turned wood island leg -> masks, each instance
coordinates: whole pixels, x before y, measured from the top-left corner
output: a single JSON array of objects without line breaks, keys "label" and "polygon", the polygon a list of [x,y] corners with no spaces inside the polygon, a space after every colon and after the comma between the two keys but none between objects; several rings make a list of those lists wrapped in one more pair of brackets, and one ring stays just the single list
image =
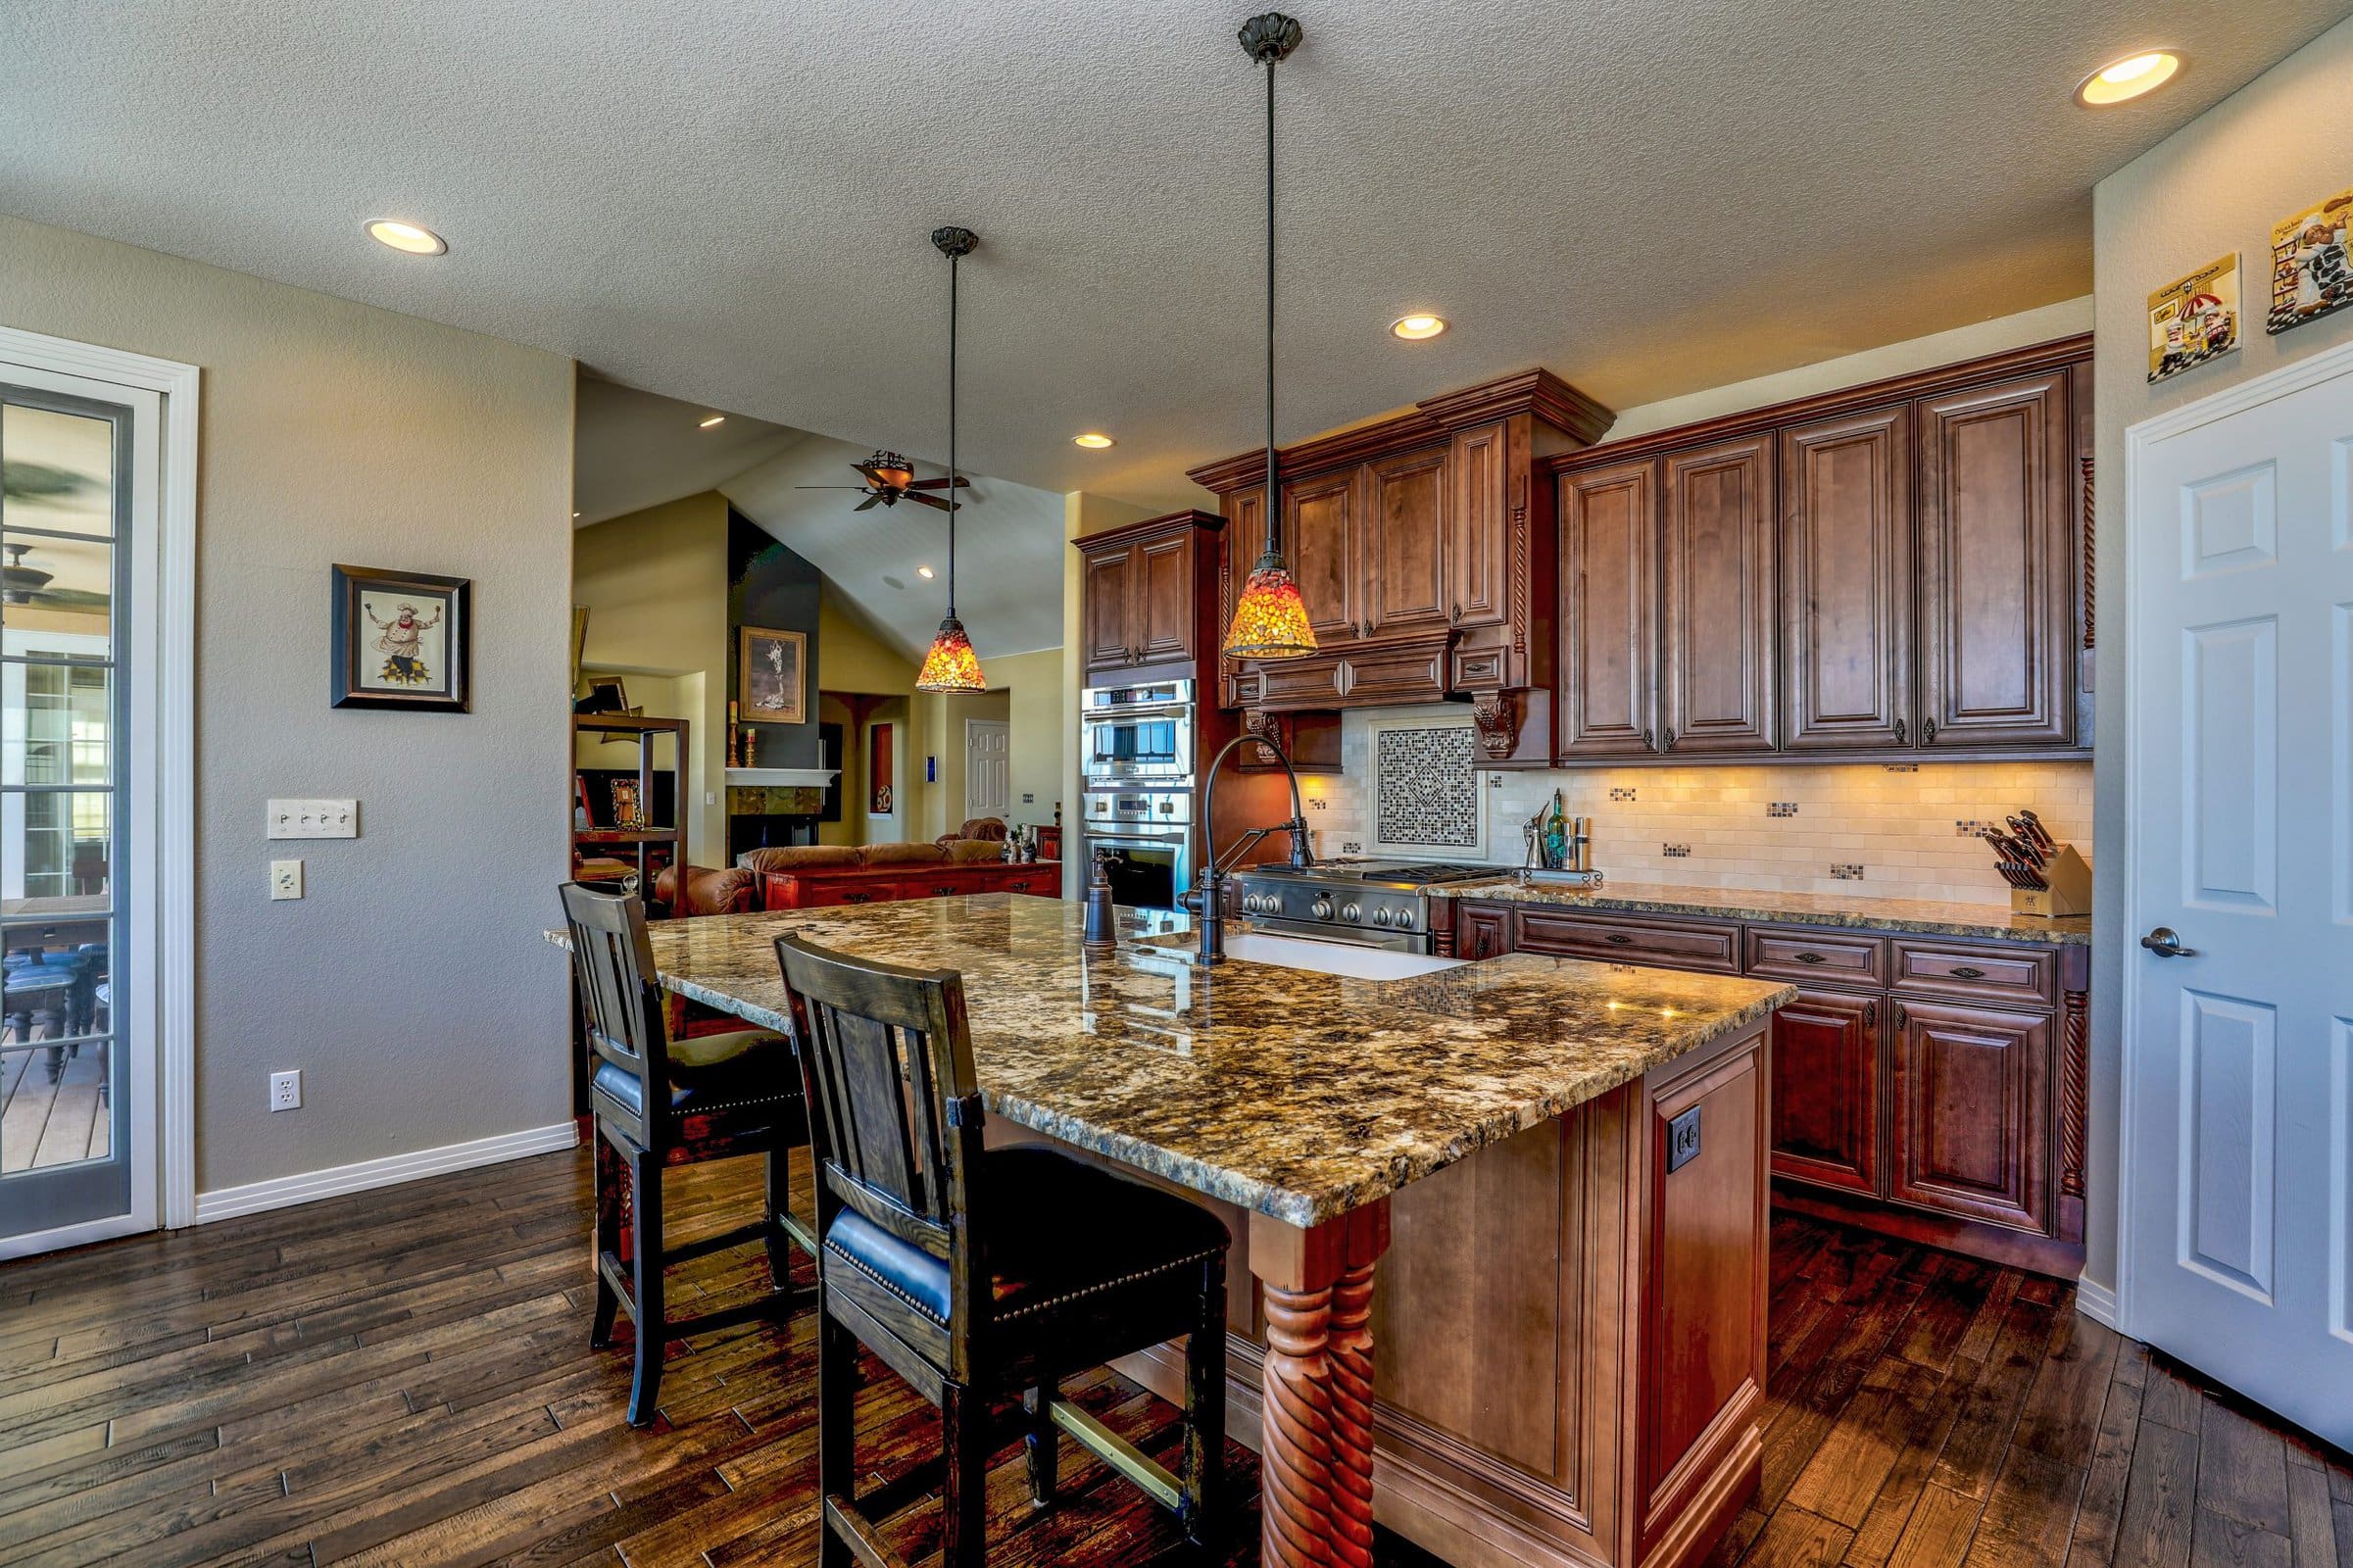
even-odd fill
[{"label": "turned wood island leg", "polygon": [[1373,1560],[1373,1345],[1369,1327],[1375,1263],[1390,1242],[1389,1205],[1385,1200],[1306,1230],[1254,1213],[1250,1218],[1250,1264],[1262,1286],[1267,1334],[1262,1383],[1262,1564],[1267,1568],[1369,1568]]}]

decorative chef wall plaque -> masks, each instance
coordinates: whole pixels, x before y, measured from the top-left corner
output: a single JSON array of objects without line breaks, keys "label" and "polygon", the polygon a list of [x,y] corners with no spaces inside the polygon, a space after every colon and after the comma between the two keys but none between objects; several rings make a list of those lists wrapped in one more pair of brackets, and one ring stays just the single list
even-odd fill
[{"label": "decorative chef wall plaque", "polygon": [[2237,253],[2233,253],[2148,295],[2149,349],[2148,382],[2154,383],[2237,348],[2240,340],[2241,299]]},{"label": "decorative chef wall plaque", "polygon": [[2353,189],[2344,190],[2276,224],[2272,236],[2273,278],[2272,303],[2266,325],[2269,333],[2277,334],[2353,304],[2353,256],[2348,253],[2349,230],[2353,230]]},{"label": "decorative chef wall plaque", "polygon": [[331,707],[468,712],[470,705],[470,581],[464,578],[339,564],[332,565]]}]

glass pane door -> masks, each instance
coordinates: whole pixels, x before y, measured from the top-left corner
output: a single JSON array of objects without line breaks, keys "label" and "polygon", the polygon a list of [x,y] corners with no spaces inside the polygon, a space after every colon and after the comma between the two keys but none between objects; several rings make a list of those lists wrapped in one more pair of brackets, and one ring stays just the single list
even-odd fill
[{"label": "glass pane door", "polygon": [[0,383],[0,1239],[80,1225],[131,1212],[126,1007],[117,1008],[116,977],[125,971],[125,693],[119,669],[127,594],[124,563],[130,514],[131,408],[37,387]]}]

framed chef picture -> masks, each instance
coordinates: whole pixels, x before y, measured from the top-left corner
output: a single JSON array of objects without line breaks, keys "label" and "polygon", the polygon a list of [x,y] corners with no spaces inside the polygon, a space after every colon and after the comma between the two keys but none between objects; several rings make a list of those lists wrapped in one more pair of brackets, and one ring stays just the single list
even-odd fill
[{"label": "framed chef picture", "polygon": [[2240,290],[2237,254],[2233,253],[2148,295],[2149,349],[2148,381],[2154,383],[2239,347]]},{"label": "framed chef picture", "polygon": [[330,694],[331,707],[447,712],[469,712],[470,581],[463,578],[336,564],[331,567],[332,609]]},{"label": "framed chef picture", "polygon": [[2267,331],[2275,335],[2353,305],[2353,190],[2347,188],[2277,223],[2272,234],[2273,283],[2272,304],[2266,319]]}]

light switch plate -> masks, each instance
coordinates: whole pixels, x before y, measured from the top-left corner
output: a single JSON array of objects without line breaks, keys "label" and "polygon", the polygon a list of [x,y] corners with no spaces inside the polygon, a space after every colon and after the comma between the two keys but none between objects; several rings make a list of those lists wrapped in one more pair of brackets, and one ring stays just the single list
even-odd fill
[{"label": "light switch plate", "polygon": [[271,799],[267,805],[267,836],[272,839],[312,838],[356,838],[359,833],[358,800],[326,799]]},{"label": "light switch plate", "polygon": [[270,897],[273,901],[302,899],[304,895],[303,861],[299,859],[279,859],[270,861]]}]

